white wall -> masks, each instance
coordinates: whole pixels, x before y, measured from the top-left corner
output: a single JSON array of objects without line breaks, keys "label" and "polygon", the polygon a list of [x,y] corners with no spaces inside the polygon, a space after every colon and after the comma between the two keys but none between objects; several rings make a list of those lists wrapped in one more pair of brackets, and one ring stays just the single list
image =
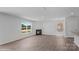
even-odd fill
[{"label": "white wall", "polygon": [[[32,24],[33,29],[32,27],[32,32],[30,33],[21,33],[21,23],[23,19],[24,21],[24,19],[16,17],[16,16],[11,15],[3,13],[0,13],[0,45],[6,43],[20,39],[24,37],[30,36],[35,34],[34,30],[35,32],[34,27],[34,22],[32,22],[33,26]],[[27,20],[26,19],[26,21],[27,21]],[[31,22],[31,21],[30,20],[30,22]]]},{"label": "white wall", "polygon": [[65,21],[65,29],[66,27],[65,32],[65,36],[69,37],[73,37],[74,35],[73,31],[74,32],[79,32],[79,17],[75,16],[69,16],[71,17],[67,17]]},{"label": "white wall", "polygon": [[[62,20],[51,20],[53,21],[44,22],[43,25],[43,30],[44,28],[43,34],[52,35],[64,35],[65,31],[61,32],[58,32],[57,29],[57,23],[61,21]],[[64,22],[64,19],[63,20]],[[64,24],[64,23],[63,22],[63,24]],[[64,29],[65,29],[65,28],[64,27]]]},{"label": "white wall", "polygon": [[[44,21],[40,22],[42,21],[34,23],[36,24],[35,28],[38,29],[42,29],[42,33],[46,35],[64,35],[65,34],[65,30],[62,32],[58,32],[57,29],[57,22],[61,21],[60,19],[58,20],[54,20],[48,21]],[[64,20],[66,19],[63,19],[64,23],[66,22]]]},{"label": "white wall", "polygon": [[40,21],[36,21],[34,24],[36,25],[34,26],[36,30],[37,29],[43,29],[43,22]]},{"label": "white wall", "polygon": [[53,21],[47,21],[49,22],[44,22],[43,25],[43,34],[50,35],[55,35],[56,33],[56,29],[55,22]]}]

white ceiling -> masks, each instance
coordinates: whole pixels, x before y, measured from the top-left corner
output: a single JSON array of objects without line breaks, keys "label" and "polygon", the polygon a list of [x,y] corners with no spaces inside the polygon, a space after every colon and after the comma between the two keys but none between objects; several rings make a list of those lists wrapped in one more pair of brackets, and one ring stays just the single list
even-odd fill
[{"label": "white ceiling", "polygon": [[79,16],[79,8],[77,7],[0,7],[0,12],[3,12],[8,13],[22,17],[28,19],[37,21],[40,20],[48,20],[57,18],[61,18],[66,17],[73,14]]}]

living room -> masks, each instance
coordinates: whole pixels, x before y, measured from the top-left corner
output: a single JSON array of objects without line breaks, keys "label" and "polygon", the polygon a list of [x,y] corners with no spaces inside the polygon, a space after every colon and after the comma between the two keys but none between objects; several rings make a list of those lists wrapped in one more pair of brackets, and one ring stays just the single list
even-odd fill
[{"label": "living room", "polygon": [[0,7],[0,35],[1,36],[0,39],[0,50],[4,50],[5,52],[5,50],[14,51],[18,50],[25,51],[69,51],[67,50],[71,51],[73,50],[75,51],[79,50],[79,42],[78,38],[79,30],[79,19],[78,21],[79,17],[79,13],[78,13],[79,8],[77,7]]}]

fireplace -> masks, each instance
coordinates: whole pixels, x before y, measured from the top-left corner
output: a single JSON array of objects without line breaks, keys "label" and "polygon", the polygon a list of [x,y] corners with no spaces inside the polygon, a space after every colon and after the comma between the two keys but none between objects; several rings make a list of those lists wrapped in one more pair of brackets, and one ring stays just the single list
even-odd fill
[{"label": "fireplace", "polygon": [[36,29],[36,35],[42,35],[42,30],[40,29]]}]

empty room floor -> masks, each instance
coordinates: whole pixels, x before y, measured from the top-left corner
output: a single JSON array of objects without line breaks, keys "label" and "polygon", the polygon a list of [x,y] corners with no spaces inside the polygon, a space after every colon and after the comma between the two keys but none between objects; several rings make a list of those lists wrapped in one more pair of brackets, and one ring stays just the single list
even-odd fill
[{"label": "empty room floor", "polygon": [[33,36],[23,39],[19,40],[9,43],[5,44],[0,46],[0,50],[3,51],[78,51],[79,49],[74,43],[74,39],[72,38],[65,38],[62,36],[46,35],[39,35],[37,36]]}]

